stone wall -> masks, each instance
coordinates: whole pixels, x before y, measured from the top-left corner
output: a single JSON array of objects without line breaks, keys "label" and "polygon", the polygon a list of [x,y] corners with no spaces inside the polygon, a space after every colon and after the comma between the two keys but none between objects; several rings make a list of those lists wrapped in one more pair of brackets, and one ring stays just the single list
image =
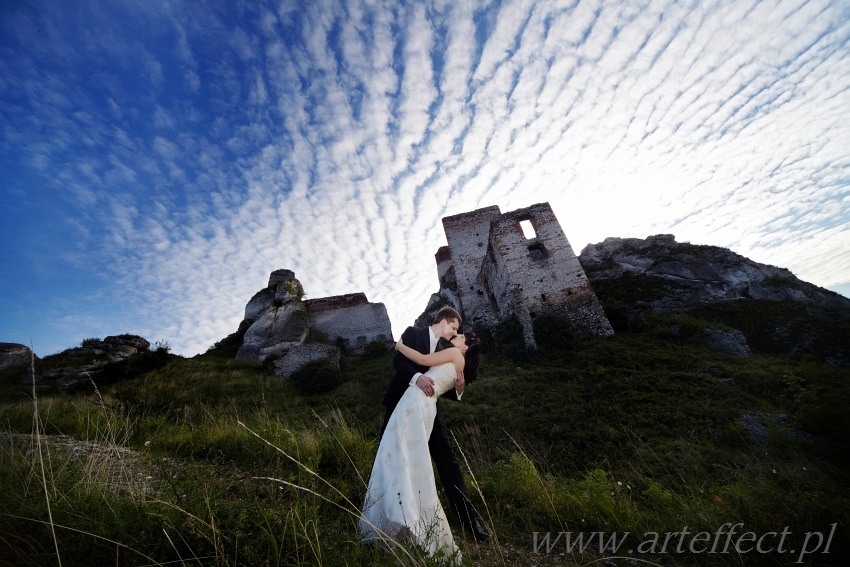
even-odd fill
[{"label": "stone wall", "polygon": [[348,305],[339,302],[335,308],[324,308],[316,310],[308,306],[310,329],[321,332],[333,343],[340,343],[347,351],[358,352],[368,343],[374,341],[384,341],[389,342],[393,340],[390,321],[384,304],[365,301],[365,295],[361,294],[365,302]]},{"label": "stone wall", "polygon": [[491,223],[501,214],[499,207],[493,206],[443,218],[442,222],[450,250],[452,264],[456,281],[457,289],[466,319],[471,321],[485,317],[491,312],[489,303],[481,283],[478,278],[487,250]]},{"label": "stone wall", "polygon": [[[500,215],[491,225],[488,256],[482,271],[482,277],[500,314],[515,310],[520,303],[533,319],[544,313],[557,313],[565,317],[579,336],[606,336],[614,333],[568,240],[548,203],[542,203]],[[530,221],[536,235],[528,239],[519,224],[524,221]],[[505,309],[513,301],[513,309]]]},{"label": "stone wall", "polygon": [[369,303],[365,294],[361,292],[308,300],[304,301],[308,311],[311,313],[334,309],[340,309],[352,307],[360,305],[364,305]]},{"label": "stone wall", "polygon": [[438,278],[442,285],[450,276],[456,286],[456,279],[454,273],[452,259],[451,250],[447,245],[439,248],[435,255],[435,259],[437,264]]}]

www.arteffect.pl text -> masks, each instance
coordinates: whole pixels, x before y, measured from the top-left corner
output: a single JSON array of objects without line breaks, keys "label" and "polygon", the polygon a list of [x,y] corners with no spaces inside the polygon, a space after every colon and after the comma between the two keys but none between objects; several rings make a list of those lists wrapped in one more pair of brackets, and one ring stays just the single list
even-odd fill
[{"label": "www.arteffect.pl text", "polygon": [[535,553],[579,553],[594,552],[624,556],[635,555],[692,554],[789,554],[796,557],[794,563],[802,563],[813,554],[828,554],[838,523],[833,523],[827,530],[802,532],[797,535],[787,526],[777,531],[759,533],[745,530],[745,524],[728,522],[713,531],[692,531],[686,526],[679,531],[665,532],[645,532],[641,535],[624,532],[581,531],[533,532],[531,538],[532,548]]}]

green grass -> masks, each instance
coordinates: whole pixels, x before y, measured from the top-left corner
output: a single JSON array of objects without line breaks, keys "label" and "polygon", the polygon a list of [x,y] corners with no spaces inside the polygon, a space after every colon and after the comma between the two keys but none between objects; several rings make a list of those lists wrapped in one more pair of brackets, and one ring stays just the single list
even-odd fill
[{"label": "green grass", "polygon": [[[847,552],[848,461],[848,370],[803,359],[763,354],[737,359],[684,340],[665,340],[650,328],[640,334],[621,333],[610,339],[575,341],[531,355],[485,355],[479,380],[468,387],[462,403],[440,402],[444,420],[455,436],[470,494],[497,538],[483,545],[469,541],[454,523],[467,564],[584,564],[599,558],[599,552],[564,557],[531,552],[531,533],[551,531],[662,532],[682,529],[714,531],[725,522],[742,522],[757,534],[788,526],[795,535],[840,523],[830,555],[812,555],[806,564],[840,564],[841,552]],[[12,441],[11,432],[33,432],[33,401],[26,391],[4,385],[0,422],[5,433],[0,452],[0,546],[0,559],[18,565],[54,564],[57,558],[46,503],[50,501],[62,564],[327,565],[393,565],[399,559],[357,543],[356,516],[371,468],[382,411],[380,404],[391,370],[390,355],[344,358],[340,385],[327,393],[305,394],[285,380],[265,374],[259,365],[212,356],[180,359],[140,377],[106,386],[100,393],[38,399],[40,431],[135,448],[150,479],[150,493],[126,493],[110,488],[99,465],[58,450],[42,450],[49,458],[42,474],[32,444]],[[664,565],[793,564],[797,556],[752,554],[739,556],[672,554],[640,557]],[[749,439],[740,415],[761,413],[768,428],[764,447]],[[774,415],[785,414],[816,441],[811,442],[789,433]],[[408,564],[429,563],[411,548],[395,552]]]}]

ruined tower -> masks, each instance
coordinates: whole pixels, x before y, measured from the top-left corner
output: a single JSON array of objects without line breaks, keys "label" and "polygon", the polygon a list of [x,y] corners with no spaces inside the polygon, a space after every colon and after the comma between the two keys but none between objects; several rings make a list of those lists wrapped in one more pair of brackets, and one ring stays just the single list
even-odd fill
[{"label": "ruined tower", "polygon": [[[542,314],[556,314],[562,316],[575,334],[583,337],[612,335],[613,331],[590,284],[558,221],[548,203],[541,203],[504,214],[495,206],[443,218],[448,245],[437,252],[437,261],[442,293],[447,294],[460,309],[466,321],[491,324],[509,315],[516,316],[522,325],[526,342],[534,345],[533,320]],[[451,297],[452,286],[457,296]]]}]

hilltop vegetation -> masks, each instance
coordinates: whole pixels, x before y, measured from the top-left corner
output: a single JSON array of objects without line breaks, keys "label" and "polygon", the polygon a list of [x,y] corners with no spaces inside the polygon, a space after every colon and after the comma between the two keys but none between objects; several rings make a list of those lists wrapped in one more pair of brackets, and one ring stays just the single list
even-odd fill
[{"label": "hilltop vegetation", "polygon": [[[573,341],[552,322],[541,350],[530,354],[512,342],[510,320],[492,333],[479,380],[470,387],[462,403],[441,402],[446,422],[456,437],[471,494],[495,537],[488,543],[473,543],[451,519],[467,564],[581,564],[617,554],[594,545],[583,554],[533,544],[533,532],[631,532],[716,531],[722,524],[740,522],[757,534],[788,528],[797,546],[805,532],[826,532],[837,523],[829,555],[812,553],[805,564],[837,564],[848,549],[847,524],[850,496],[847,481],[849,370],[820,363],[808,355],[759,351],[756,342],[749,358],[731,356],[692,340],[702,328],[716,325],[705,313],[654,314],[610,339]],[[74,395],[38,397],[36,429],[30,389],[6,384],[0,417],[4,432],[0,462],[3,511],[0,523],[5,548],[0,557],[15,566],[56,563],[57,548],[63,565],[119,564],[282,565],[357,565],[429,563],[414,550],[403,548],[395,556],[357,544],[356,515],[371,467],[382,409],[379,403],[390,375],[390,353],[372,351],[361,357],[344,357],[340,383],[327,392],[312,394],[265,372],[261,365],[209,355],[175,360],[150,372]],[[788,553],[709,554],[673,553],[632,556],[664,565],[793,564],[799,557]],[[58,434],[108,447],[130,447],[132,454],[86,448],[64,449]],[[40,453],[31,434],[43,435]],[[671,336],[671,324],[687,331]],[[607,559],[612,564],[631,564],[621,559]]]}]

